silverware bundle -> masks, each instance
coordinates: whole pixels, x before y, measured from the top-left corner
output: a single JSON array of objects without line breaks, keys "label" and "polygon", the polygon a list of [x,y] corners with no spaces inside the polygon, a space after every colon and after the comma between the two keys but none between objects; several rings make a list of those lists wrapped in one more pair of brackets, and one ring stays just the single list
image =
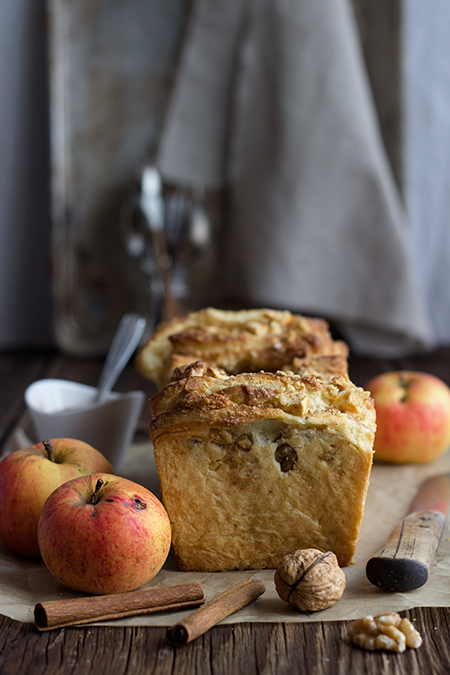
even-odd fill
[{"label": "silverware bundle", "polygon": [[122,236],[127,254],[134,262],[145,276],[150,303],[148,320],[150,331],[161,320],[169,320],[186,312],[189,295],[188,273],[191,262],[205,251],[209,243],[211,232],[210,223],[206,212],[203,193],[180,187],[164,188],[158,168],[149,164],[142,172],[138,189],[128,197],[122,209],[121,220]]}]

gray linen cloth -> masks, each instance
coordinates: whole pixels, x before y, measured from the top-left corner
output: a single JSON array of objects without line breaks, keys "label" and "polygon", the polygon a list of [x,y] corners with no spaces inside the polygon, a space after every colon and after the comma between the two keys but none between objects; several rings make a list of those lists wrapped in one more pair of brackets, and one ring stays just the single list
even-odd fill
[{"label": "gray linen cloth", "polygon": [[213,189],[227,187],[230,200],[223,247],[220,260],[222,294],[252,306],[269,306],[323,316],[337,324],[355,351],[394,357],[429,345],[430,335],[410,256],[409,234],[401,200],[384,150],[360,48],[350,0],[198,0],[194,4],[179,71],[161,138],[158,163],[165,180]]}]

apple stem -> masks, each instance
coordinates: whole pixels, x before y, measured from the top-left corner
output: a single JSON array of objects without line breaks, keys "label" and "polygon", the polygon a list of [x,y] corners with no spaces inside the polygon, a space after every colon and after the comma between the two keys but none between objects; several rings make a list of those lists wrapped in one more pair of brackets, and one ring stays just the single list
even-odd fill
[{"label": "apple stem", "polygon": [[96,484],[95,489],[91,497],[90,502],[91,504],[95,505],[98,503],[99,499],[99,492],[101,488],[104,484],[104,481],[100,478],[99,477]]},{"label": "apple stem", "polygon": [[48,459],[53,462],[55,461],[54,457],[53,444],[50,440],[43,440],[42,442],[47,453]]},{"label": "apple stem", "polygon": [[400,375],[399,382],[400,385],[403,389],[403,394],[401,399],[401,403],[405,402],[407,398],[407,391],[409,387],[409,383],[403,375]]}]

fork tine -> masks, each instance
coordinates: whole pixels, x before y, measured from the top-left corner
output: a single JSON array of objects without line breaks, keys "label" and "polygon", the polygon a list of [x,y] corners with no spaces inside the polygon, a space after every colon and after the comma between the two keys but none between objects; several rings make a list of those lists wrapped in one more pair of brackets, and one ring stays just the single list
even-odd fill
[{"label": "fork tine", "polygon": [[180,189],[176,188],[166,199],[166,216],[165,229],[167,246],[171,254],[175,253],[177,248],[184,243],[187,230],[187,225],[188,205],[186,196]]}]

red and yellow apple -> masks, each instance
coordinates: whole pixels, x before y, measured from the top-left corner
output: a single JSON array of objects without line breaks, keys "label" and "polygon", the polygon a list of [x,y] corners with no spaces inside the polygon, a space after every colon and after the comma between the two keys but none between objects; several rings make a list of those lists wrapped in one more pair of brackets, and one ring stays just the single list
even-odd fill
[{"label": "red and yellow apple", "polygon": [[4,458],[0,463],[0,540],[14,552],[27,557],[40,557],[37,534],[39,517],[43,506],[48,496],[63,483],[74,478],[98,472],[113,473],[111,465],[103,455],[87,443],[74,439],[59,438],[43,442],[14,452]]},{"label": "red and yellow apple", "polygon": [[43,560],[51,574],[65,586],[78,591],[94,594],[107,594],[131,591],[151,580],[163,566],[169,552],[171,541],[171,528],[167,513],[161,502],[147,489],[125,478],[101,473],[69,481],[55,490],[46,501],[41,513],[38,529],[39,544]]},{"label": "red and yellow apple", "polygon": [[398,463],[423,463],[432,461],[444,453],[450,443],[450,389],[442,380],[428,373],[412,371],[394,371],[381,374],[367,383],[366,388],[371,394],[375,405],[377,424],[374,447],[375,459]]}]

